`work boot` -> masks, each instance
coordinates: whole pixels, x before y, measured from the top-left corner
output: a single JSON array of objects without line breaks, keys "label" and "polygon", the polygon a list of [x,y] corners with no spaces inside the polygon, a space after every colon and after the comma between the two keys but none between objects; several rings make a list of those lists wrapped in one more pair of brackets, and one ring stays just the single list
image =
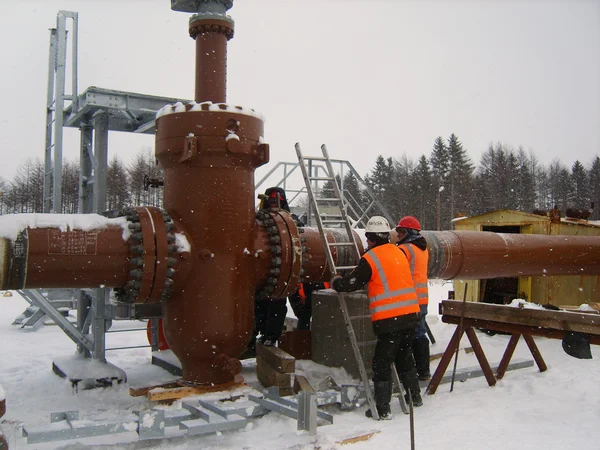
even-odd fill
[{"label": "work boot", "polygon": [[[374,383],[374,398],[376,405],[377,410],[380,420],[389,420],[392,418],[390,406],[390,402],[392,393],[392,381],[379,381]],[[372,418],[373,416],[370,409],[365,412],[366,417]]]},{"label": "work boot", "polygon": [[[376,405],[377,411],[379,416],[379,420],[391,420],[393,417],[391,413],[391,411],[389,403],[386,405]],[[365,413],[366,417],[370,418],[374,418],[373,417],[371,410],[372,409],[368,409]]]},{"label": "work boot", "polygon": [[430,357],[429,340],[425,337],[417,337],[412,342],[412,348],[419,380],[428,380],[431,378],[430,367]]},{"label": "work boot", "polygon": [[417,375],[417,369],[412,370],[407,372],[400,373],[399,377],[406,391],[405,398],[408,403],[410,401],[409,392],[412,397],[413,406],[418,407],[424,405],[420,393],[420,389],[418,380]]},{"label": "work boot", "polygon": [[[421,396],[419,392],[415,395],[417,396],[413,395],[412,399],[414,408],[415,407],[419,407],[423,405],[422,397]],[[404,397],[407,404],[411,404],[410,403],[409,393],[407,392]]]}]

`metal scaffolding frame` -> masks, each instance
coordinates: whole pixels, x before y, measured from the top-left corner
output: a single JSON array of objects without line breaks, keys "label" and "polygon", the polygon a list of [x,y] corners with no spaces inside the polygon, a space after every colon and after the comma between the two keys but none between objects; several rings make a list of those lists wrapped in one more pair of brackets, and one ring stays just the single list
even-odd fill
[{"label": "metal scaffolding frame", "polygon": [[[394,223],[394,219],[386,208],[376,197],[374,193],[368,186],[353,166],[348,160],[330,159],[334,172],[338,175],[341,182],[339,186],[343,205],[347,214],[351,218],[353,228],[365,227],[368,220],[370,212],[375,205],[381,210],[390,223]],[[266,187],[276,186],[283,188],[288,196],[288,204],[291,204],[302,195],[309,196],[302,177],[295,181],[291,178],[299,166],[298,162],[279,162],[255,184],[255,198],[267,187],[260,188],[266,181],[273,178],[278,181],[274,184],[270,184]],[[364,192],[369,204],[365,207],[344,187],[344,176],[349,173],[353,174]],[[326,175],[328,173],[323,161],[308,158],[307,163],[307,169],[309,178],[319,178],[320,174]],[[315,226],[314,212],[309,201],[307,199],[306,212],[306,226]],[[317,197],[323,194],[326,198],[328,194],[322,193],[323,186],[314,181],[312,188]]]}]

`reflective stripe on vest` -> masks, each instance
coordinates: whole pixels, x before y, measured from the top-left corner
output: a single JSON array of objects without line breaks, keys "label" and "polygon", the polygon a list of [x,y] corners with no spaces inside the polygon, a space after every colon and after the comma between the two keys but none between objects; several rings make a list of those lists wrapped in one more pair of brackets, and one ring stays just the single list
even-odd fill
[{"label": "reflective stripe on vest", "polygon": [[[428,280],[427,276],[428,260],[428,250],[423,250],[411,244],[403,244],[398,247],[403,250],[409,261],[409,265],[415,286],[420,305],[428,305]],[[415,253],[415,247],[419,251]]]},{"label": "reflective stripe on vest", "polygon": [[368,283],[368,295],[370,303],[370,311],[372,321],[391,318],[420,312],[417,295],[414,287],[407,260],[404,254],[392,244],[384,244],[368,251],[363,256],[370,266],[372,271],[372,276]]}]

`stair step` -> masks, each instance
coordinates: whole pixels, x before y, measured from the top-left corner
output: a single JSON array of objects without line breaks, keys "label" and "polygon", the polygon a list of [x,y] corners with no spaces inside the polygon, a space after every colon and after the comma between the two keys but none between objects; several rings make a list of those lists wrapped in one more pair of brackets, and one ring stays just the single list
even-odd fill
[{"label": "stair step", "polygon": [[351,270],[356,268],[356,266],[337,266],[335,267],[336,271],[341,270]]}]

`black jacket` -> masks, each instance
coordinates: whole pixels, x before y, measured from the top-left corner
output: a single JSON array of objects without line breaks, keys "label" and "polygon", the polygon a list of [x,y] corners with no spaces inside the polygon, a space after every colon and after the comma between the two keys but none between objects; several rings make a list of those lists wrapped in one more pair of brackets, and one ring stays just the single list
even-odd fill
[{"label": "black jacket", "polygon": [[[332,288],[339,292],[352,292],[364,288],[372,277],[372,271],[370,265],[364,257],[361,257],[358,265],[353,271],[340,279],[339,278],[334,281]],[[404,315],[391,318],[378,320],[372,322],[374,334],[379,335],[414,327],[418,324],[419,318],[419,313]]]}]

